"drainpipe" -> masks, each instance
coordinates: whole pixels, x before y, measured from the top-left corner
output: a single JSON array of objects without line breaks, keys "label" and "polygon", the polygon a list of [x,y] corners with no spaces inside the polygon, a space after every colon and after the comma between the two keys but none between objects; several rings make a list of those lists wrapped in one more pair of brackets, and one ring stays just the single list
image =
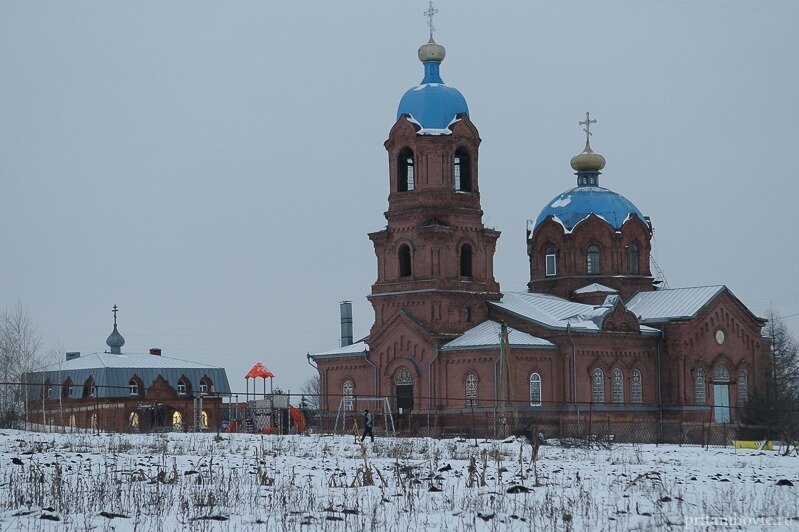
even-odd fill
[{"label": "drainpipe", "polygon": [[566,330],[568,338],[572,346],[572,364],[571,395],[572,401],[576,411],[577,417],[577,434],[580,435],[580,420],[579,405],[576,396],[576,348],[571,333],[570,323],[567,322]]},{"label": "drainpipe", "polygon": [[[657,377],[657,395],[659,415],[659,422],[661,435],[663,430],[663,419],[662,396],[662,379],[661,356],[661,346],[665,338],[665,329],[660,331],[660,337],[657,344],[656,349]],[[659,438],[660,441],[663,438]]]},{"label": "drainpipe", "polygon": [[366,362],[370,364],[373,368],[373,381],[374,379],[373,388],[374,392],[373,393],[376,398],[378,395],[378,377],[377,366],[369,360],[369,352],[364,349],[365,358]]},{"label": "drainpipe", "polygon": [[434,396],[433,395],[433,365],[439,356],[440,352],[439,346],[436,346],[436,353],[432,360],[430,361],[428,369],[429,388],[428,395],[428,436],[430,435],[430,414],[433,407]]},{"label": "drainpipe", "polygon": [[[320,387],[319,391],[320,395],[319,400],[320,398],[320,407],[321,403],[322,395],[326,395],[324,392],[325,388],[323,380],[323,374],[319,370],[318,365],[314,364],[311,356],[308,352],[306,355],[308,364],[315,369],[316,369],[319,374],[320,378]],[[325,401],[325,407],[326,405],[326,399]]]}]

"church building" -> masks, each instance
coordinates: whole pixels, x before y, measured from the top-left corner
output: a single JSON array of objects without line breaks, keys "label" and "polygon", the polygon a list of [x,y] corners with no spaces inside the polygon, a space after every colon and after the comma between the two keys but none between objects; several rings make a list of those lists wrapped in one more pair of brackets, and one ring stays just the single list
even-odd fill
[{"label": "church building", "polygon": [[443,82],[440,72],[446,49],[431,39],[417,51],[424,68],[424,79],[402,96],[387,142],[389,194],[385,228],[369,234],[377,259],[377,278],[368,297],[374,309],[374,321],[368,336],[356,344],[344,339],[340,348],[312,355],[321,376],[324,410],[368,408],[358,397],[387,397],[395,411],[434,415],[437,420],[470,412],[495,412],[499,405],[511,405],[523,416],[566,418],[587,409],[618,420],[689,420],[724,423],[737,422],[748,397],[756,391],[769,348],[761,333],[765,321],[755,315],[724,285],[669,289],[661,288],[649,267],[653,222],[625,197],[602,186],[601,177],[606,160],[589,146],[591,116],[585,119],[586,147],[571,160],[577,184],[548,202],[528,228],[527,245],[530,275],[527,292],[503,292],[494,277],[493,257],[501,232],[484,226],[480,198],[479,161],[480,137],[462,93]]}]

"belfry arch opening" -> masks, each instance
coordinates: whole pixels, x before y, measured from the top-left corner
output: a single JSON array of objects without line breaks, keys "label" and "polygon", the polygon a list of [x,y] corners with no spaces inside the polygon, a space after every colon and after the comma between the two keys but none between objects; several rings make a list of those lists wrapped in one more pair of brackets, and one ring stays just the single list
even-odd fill
[{"label": "belfry arch opening", "polygon": [[454,176],[455,190],[465,192],[472,192],[472,182],[470,154],[466,148],[460,147],[455,152],[453,162],[453,172]]},{"label": "belfry arch opening", "polygon": [[472,245],[466,243],[462,245],[460,255],[460,276],[463,278],[471,278],[473,270],[473,256]]},{"label": "belfry arch opening", "polygon": [[399,153],[397,160],[397,192],[411,191],[414,190],[415,184],[414,153],[410,148],[404,147]]},{"label": "belfry arch opening", "polygon": [[404,244],[399,247],[398,253],[399,271],[399,277],[410,277],[412,274],[412,265],[410,247],[406,244]]}]

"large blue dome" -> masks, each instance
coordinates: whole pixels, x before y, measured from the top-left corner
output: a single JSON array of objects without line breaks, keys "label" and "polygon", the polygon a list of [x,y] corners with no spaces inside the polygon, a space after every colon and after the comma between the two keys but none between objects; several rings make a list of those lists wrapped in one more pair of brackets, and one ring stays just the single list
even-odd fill
[{"label": "large blue dome", "polygon": [[561,194],[549,202],[545,208],[539,214],[535,222],[536,227],[551,215],[556,216],[565,227],[567,231],[571,231],[577,224],[593,213],[603,218],[616,229],[620,229],[629,216],[633,215],[645,221],[644,215],[634,204],[621,195],[605,188],[597,186],[579,186]]},{"label": "large blue dome", "polygon": [[457,115],[461,113],[468,115],[468,108],[465,98],[457,89],[445,85],[439,74],[440,63],[444,56],[444,50],[442,46],[433,43],[432,38],[430,43],[421,47],[419,53],[419,57],[424,66],[424,78],[419,85],[411,88],[403,95],[397,110],[396,120],[400,119],[403,114],[409,115],[425,129],[436,130],[446,129]]}]

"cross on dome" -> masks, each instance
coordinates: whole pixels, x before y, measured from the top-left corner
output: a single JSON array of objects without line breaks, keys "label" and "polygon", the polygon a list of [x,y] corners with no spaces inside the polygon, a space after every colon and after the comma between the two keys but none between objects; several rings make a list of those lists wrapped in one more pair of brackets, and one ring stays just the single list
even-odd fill
[{"label": "cross on dome", "polygon": [[586,111],[586,120],[578,123],[580,125],[584,125],[583,131],[586,133],[586,142],[588,143],[592,134],[590,131],[590,125],[597,123],[596,119],[590,120],[590,113]]},{"label": "cross on dome", "polygon": [[116,304],[113,307],[112,311],[114,316],[114,324],[116,327],[117,323],[117,318],[118,308]]},{"label": "cross on dome", "polygon": [[432,0],[430,0],[428,9],[422,14],[429,19],[427,23],[429,28],[430,38],[431,42],[433,38],[433,33],[435,30],[433,23],[433,19],[434,15],[440,11],[434,7]]}]

